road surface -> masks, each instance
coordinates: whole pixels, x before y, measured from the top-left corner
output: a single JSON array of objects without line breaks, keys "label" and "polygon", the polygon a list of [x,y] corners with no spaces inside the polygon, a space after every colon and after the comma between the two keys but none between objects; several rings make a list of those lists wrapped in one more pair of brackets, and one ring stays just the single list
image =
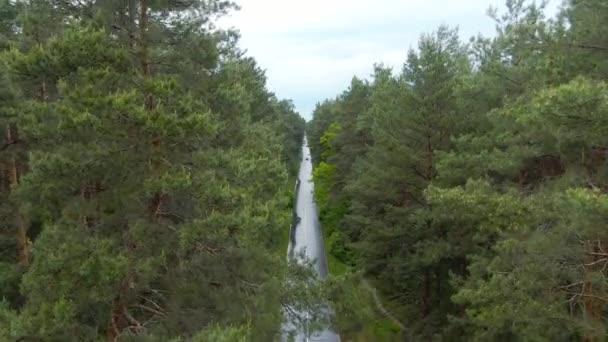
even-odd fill
[{"label": "road surface", "polygon": [[[296,254],[303,252],[307,259],[315,261],[314,267],[319,277],[324,280],[327,276],[328,270],[323,237],[318,217],[318,212],[314,198],[314,185],[312,181],[312,165],[310,151],[305,136],[302,151],[302,159],[298,178],[300,181],[296,201],[296,214],[300,218],[298,223],[295,227],[295,238],[292,245],[289,246],[290,250]],[[295,342],[323,341],[324,342],[340,342],[340,336],[331,331],[324,331],[307,337],[305,333],[299,332],[296,337]]]}]

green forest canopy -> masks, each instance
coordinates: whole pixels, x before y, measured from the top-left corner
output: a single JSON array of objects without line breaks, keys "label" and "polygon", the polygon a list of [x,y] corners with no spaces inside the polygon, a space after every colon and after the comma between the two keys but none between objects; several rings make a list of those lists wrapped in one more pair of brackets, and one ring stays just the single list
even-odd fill
[{"label": "green forest canopy", "polygon": [[277,334],[282,318],[281,306],[292,302],[293,293],[282,281],[287,275],[284,234],[290,219],[289,198],[305,126],[290,101],[280,100],[267,90],[263,70],[236,47],[237,34],[215,28],[215,20],[235,7],[230,1],[169,0],[83,1],[0,1],[0,128],[0,296],[0,340],[65,341],[129,340],[164,341],[172,339],[233,341],[251,336],[269,341]]},{"label": "green forest canopy", "polygon": [[545,18],[543,4],[520,0],[507,0],[505,13],[492,12],[497,28],[495,37],[475,37],[465,44],[454,29],[445,26],[421,36],[417,48],[411,50],[401,70],[397,73],[379,63],[370,81],[354,78],[349,88],[335,98],[319,103],[307,128],[315,163],[314,180],[329,252],[343,263],[361,269],[383,295],[384,300],[407,329],[401,338],[417,341],[604,341],[608,333],[608,278],[608,4],[601,0],[567,0],[555,18]]},{"label": "green forest canopy", "polygon": [[[494,38],[478,36],[464,44],[455,28],[443,27],[422,36],[398,73],[377,64],[371,80],[354,79],[345,93],[319,104],[306,128],[315,166],[316,197],[330,255],[349,271],[317,287],[310,284],[311,270],[287,265],[285,255],[295,179],[305,125],[290,101],[277,99],[267,88],[264,71],[238,48],[238,33],[217,28],[216,20],[236,8],[231,2],[220,0],[124,0],[118,1],[2,0],[0,4],[0,341],[268,341],[278,338],[285,307],[316,310],[314,329],[333,324],[344,337],[365,341],[602,341],[607,336],[608,260],[608,5],[602,0],[568,0],[555,18],[545,18],[542,4],[521,0],[508,0],[505,13],[492,12],[498,28]],[[377,288],[382,302],[405,329],[375,329],[384,312],[373,310],[359,274]],[[325,300],[332,303],[336,317],[324,317]]]}]

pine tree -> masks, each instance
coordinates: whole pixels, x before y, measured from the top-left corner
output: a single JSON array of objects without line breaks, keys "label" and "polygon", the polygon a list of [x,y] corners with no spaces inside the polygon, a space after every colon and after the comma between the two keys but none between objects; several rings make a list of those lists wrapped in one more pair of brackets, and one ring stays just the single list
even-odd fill
[{"label": "pine tree", "polygon": [[[418,50],[410,53],[400,78],[378,68],[367,93],[358,97],[369,105],[357,114],[356,126],[338,118],[342,97],[319,109],[309,128],[318,140],[312,143],[319,163],[314,175],[320,185],[316,198],[334,214],[333,225],[347,234],[347,247],[356,250],[356,266],[365,270],[410,328],[412,339],[480,340],[516,340],[597,341],[605,337],[605,240],[603,222],[605,194],[605,57],[605,6],[599,1],[568,1],[554,20],[544,16],[545,3],[507,0],[505,14],[490,11],[498,26],[495,38],[475,37],[467,50],[448,29],[440,29],[435,37],[422,37]],[[362,128],[370,129],[368,137],[354,138]],[[362,156],[352,152],[367,144]],[[338,202],[347,204],[343,211],[336,210]],[[353,138],[339,141],[337,136]]]},{"label": "pine tree", "polygon": [[[14,292],[21,282],[21,295],[11,295],[12,307],[2,307],[0,336],[7,339],[26,338],[85,341],[103,338],[111,341],[128,339],[165,340],[176,337],[235,336],[273,339],[281,325],[281,307],[301,299],[283,282],[289,273],[282,255],[272,253],[288,225],[287,170],[293,166],[303,133],[303,122],[288,102],[279,101],[266,90],[265,77],[253,60],[242,58],[232,45],[233,34],[214,29],[212,19],[233,7],[229,2],[141,2],[101,3],[31,2],[22,17],[38,25],[54,15],[57,31],[29,31],[14,39],[14,48],[6,54],[8,76],[23,99],[9,119],[19,127],[19,140],[28,141],[28,173],[20,177],[19,187],[8,187],[15,204],[42,227],[32,246],[32,262],[21,279],[9,268],[2,267],[2,287]],[[7,87],[5,103],[16,102]],[[29,9],[50,9],[46,14]]]}]

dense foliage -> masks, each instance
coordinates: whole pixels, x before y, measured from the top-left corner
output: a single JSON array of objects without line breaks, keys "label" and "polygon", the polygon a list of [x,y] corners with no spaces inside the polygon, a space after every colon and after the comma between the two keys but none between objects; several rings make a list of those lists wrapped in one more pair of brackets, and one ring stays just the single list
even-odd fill
[{"label": "dense foliage", "polygon": [[0,0],[0,331],[0,340],[71,341],[123,340],[146,341],[190,340],[201,341],[273,340],[283,320],[282,306],[298,300],[293,286],[286,287],[285,236],[290,220],[289,200],[305,126],[289,101],[280,101],[267,90],[263,71],[236,48],[237,33],[216,28],[213,22],[236,6],[223,0],[138,0],[110,1]]},{"label": "dense foliage", "polygon": [[329,235],[329,251],[342,262],[362,269],[406,328],[402,335],[409,340],[500,341],[603,341],[608,333],[608,173],[608,6],[604,0],[567,0],[555,18],[545,18],[544,7],[525,0],[508,0],[504,15],[491,11],[498,27],[494,38],[476,37],[464,45],[455,30],[444,27],[421,37],[417,49],[411,50],[400,73],[378,65],[370,81],[355,79],[342,95],[319,104],[307,129],[316,167],[314,173],[322,222]]}]

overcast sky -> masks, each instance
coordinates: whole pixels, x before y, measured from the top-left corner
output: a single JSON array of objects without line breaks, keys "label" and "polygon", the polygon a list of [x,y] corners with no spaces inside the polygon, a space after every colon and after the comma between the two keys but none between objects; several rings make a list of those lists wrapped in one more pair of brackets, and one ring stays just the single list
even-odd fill
[{"label": "overcast sky", "polygon": [[269,87],[278,97],[292,99],[301,115],[309,119],[316,103],[328,98],[333,98],[346,88],[354,75],[367,78],[371,73],[374,63],[382,63],[400,69],[410,47],[415,47],[421,33],[432,31],[442,24],[460,27],[461,40],[468,41],[469,37],[477,34],[490,35],[494,34],[494,23],[486,14],[489,5],[501,8],[504,0],[310,0],[303,1],[286,0],[236,0],[242,9],[224,20],[220,26],[234,26],[242,34],[241,47],[247,50],[247,54],[254,57],[266,72]]}]

